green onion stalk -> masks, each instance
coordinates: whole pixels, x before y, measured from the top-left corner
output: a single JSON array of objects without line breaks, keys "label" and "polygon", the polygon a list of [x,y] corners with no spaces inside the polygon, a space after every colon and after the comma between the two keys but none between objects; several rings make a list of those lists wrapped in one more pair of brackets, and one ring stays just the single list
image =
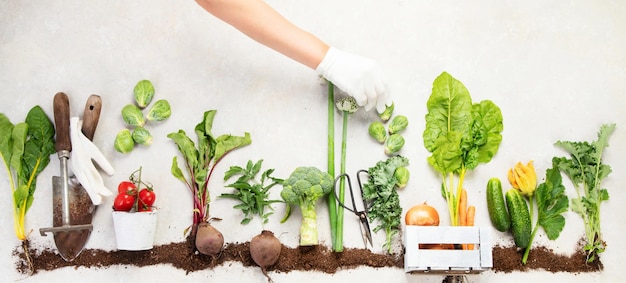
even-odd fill
[{"label": "green onion stalk", "polygon": [[[335,176],[334,155],[335,151],[334,142],[334,113],[335,109],[334,94],[334,86],[332,82],[328,81],[328,132],[327,136],[328,138],[327,142],[328,144],[327,148],[328,162],[327,166],[328,174],[334,178]],[[330,224],[332,247],[334,252],[336,245],[337,217],[337,207],[335,195],[336,194],[332,193],[328,195],[328,207]],[[341,251],[343,247],[341,247]]]}]

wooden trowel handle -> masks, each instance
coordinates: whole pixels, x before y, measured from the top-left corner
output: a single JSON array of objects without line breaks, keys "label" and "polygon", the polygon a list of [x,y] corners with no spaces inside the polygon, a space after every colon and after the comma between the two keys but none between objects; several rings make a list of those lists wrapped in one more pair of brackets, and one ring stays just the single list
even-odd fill
[{"label": "wooden trowel handle", "polygon": [[69,120],[69,99],[67,95],[63,92],[59,92],[54,96],[53,105],[54,117],[56,129],[56,138],[55,147],[57,152],[64,150],[71,151],[72,147],[71,145],[69,128],[70,124]]},{"label": "wooden trowel handle", "polygon": [[99,121],[102,104],[101,97],[93,93],[88,99],[86,103],[83,115],[82,133],[90,140],[93,140],[94,135]]}]

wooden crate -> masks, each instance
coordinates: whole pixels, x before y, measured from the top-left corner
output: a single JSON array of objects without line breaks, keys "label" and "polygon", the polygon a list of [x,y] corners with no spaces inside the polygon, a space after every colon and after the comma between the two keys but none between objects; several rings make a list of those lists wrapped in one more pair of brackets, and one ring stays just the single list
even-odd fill
[{"label": "wooden crate", "polygon": [[[405,272],[410,273],[431,273],[458,274],[479,273],[493,268],[492,251],[492,244],[490,240],[490,229],[482,227],[446,226],[405,226],[404,234],[405,256]],[[451,249],[421,249],[419,244],[474,244],[473,250]]]}]

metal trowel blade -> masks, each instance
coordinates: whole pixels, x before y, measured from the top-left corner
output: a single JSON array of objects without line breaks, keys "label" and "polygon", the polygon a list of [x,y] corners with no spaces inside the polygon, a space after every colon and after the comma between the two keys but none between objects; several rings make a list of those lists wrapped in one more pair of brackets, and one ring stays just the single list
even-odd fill
[{"label": "metal trowel blade", "polygon": [[92,228],[91,224],[95,208],[90,198],[84,188],[77,182],[72,182],[73,177],[68,184],[70,221],[68,225],[63,225],[63,209],[62,205],[63,201],[63,179],[58,176],[53,176],[53,230],[54,240],[59,253],[64,260],[70,262],[74,260],[82,251],[89,238]]}]

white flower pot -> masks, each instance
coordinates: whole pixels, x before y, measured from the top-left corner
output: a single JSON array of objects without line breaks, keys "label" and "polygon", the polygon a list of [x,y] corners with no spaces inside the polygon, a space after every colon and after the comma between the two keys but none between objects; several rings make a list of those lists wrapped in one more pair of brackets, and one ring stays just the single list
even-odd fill
[{"label": "white flower pot", "polygon": [[127,212],[113,211],[112,213],[115,232],[116,237],[117,247],[120,250],[139,251],[152,249],[156,231],[157,217],[157,212],[155,208],[153,211],[147,212]]}]

